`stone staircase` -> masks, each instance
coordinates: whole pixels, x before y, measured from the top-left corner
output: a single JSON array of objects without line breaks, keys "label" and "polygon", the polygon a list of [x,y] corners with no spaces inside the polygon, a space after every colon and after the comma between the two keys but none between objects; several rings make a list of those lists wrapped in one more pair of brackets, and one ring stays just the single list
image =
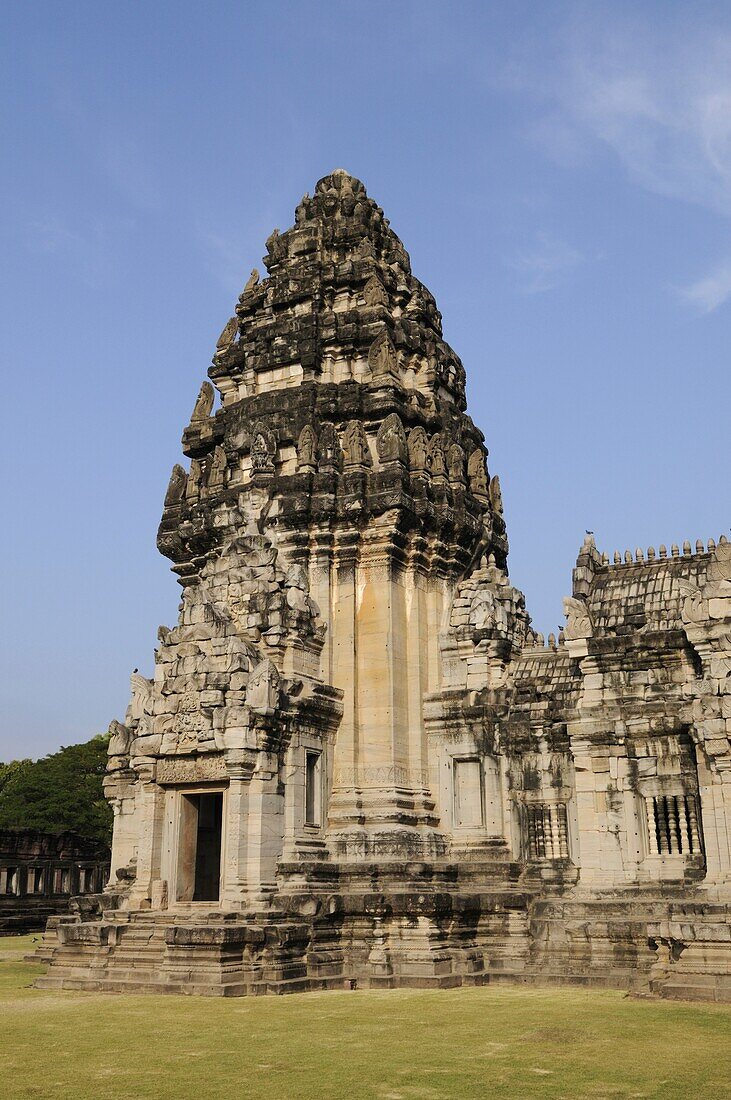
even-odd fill
[{"label": "stone staircase", "polygon": [[118,921],[90,922],[72,925],[62,925],[56,928],[57,945],[51,949],[49,972],[36,981],[38,988],[57,988],[117,992],[153,989],[161,983],[164,964],[166,923],[156,919],[122,919]]},{"label": "stone staircase", "polygon": [[38,988],[113,992],[180,993],[223,996],[304,991],[308,989],[342,987],[342,959],[322,943],[310,967],[307,955],[312,939],[312,927],[284,920],[242,921],[239,914],[228,920],[220,912],[194,918],[184,912],[155,914],[136,912],[109,915],[102,921],[62,924],[56,928],[57,945],[43,945],[33,959],[49,962],[49,971],[35,982]]}]

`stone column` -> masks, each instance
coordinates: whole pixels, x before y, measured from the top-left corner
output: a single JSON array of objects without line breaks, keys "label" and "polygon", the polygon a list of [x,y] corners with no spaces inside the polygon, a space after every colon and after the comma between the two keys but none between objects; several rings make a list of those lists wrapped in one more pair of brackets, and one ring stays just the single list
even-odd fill
[{"label": "stone column", "polygon": [[727,889],[731,882],[731,742],[731,545],[722,535],[709,563],[705,585],[687,594],[682,606],[681,615],[686,636],[703,663],[703,680],[693,683],[691,690],[699,782],[700,808],[707,869],[706,882]]},{"label": "stone column", "polygon": [[224,833],[222,908],[237,910],[244,906],[248,890],[247,874],[248,868],[248,810],[251,770],[245,770],[241,766],[231,765],[229,769],[229,785],[226,795],[226,817]]},{"label": "stone column", "polygon": [[[703,763],[699,762],[698,771],[700,812],[706,863],[706,885],[723,885],[728,886],[731,882],[731,795],[731,761],[725,760],[720,763],[727,763],[727,768],[719,767],[719,761],[714,759]],[[697,820],[691,819],[691,835],[695,832],[694,843],[700,843],[700,833]]]},{"label": "stone column", "polygon": [[314,527],[310,533],[310,547],[309,568],[310,594],[319,606],[321,617],[326,629],[321,659],[320,674],[325,683],[333,683],[333,632],[332,621],[335,608],[333,598],[335,590],[332,573],[333,548],[332,543],[333,535],[329,528]]},{"label": "stone column", "polygon": [[329,813],[334,852],[353,858],[386,855],[417,858],[436,854],[444,846],[434,831],[433,803],[424,786],[425,753],[421,697],[427,678],[425,594],[396,557],[393,534],[386,523],[370,528],[363,537],[358,565],[343,547],[337,557],[336,617],[333,624],[334,682],[345,692],[345,714],[336,739],[334,791]]},{"label": "stone column", "polygon": [[276,877],[277,865],[283,849],[284,829],[284,800],[283,787],[279,780],[279,761],[276,753],[259,751],[256,766],[248,787],[247,833],[245,849],[246,853],[246,890],[247,900],[250,905],[267,905],[277,888]]},{"label": "stone column", "polygon": [[137,841],[137,860],[136,877],[130,893],[129,904],[132,909],[149,908],[151,903],[153,880],[160,878],[160,871],[165,808],[165,792],[154,780],[154,764],[143,764],[136,767],[139,778],[136,805]]}]

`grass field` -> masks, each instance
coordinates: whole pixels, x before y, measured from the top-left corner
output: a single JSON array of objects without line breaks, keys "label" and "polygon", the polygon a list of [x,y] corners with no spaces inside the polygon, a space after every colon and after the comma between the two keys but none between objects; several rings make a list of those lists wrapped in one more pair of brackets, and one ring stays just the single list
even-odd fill
[{"label": "grass field", "polygon": [[337,992],[235,1000],[41,992],[30,987],[41,967],[21,961],[32,938],[0,938],[0,1041],[3,1099],[34,1097],[76,1100],[119,1098],[174,1100],[225,1098],[281,1100],[397,1100],[482,1097],[643,1098],[722,1100],[731,1096],[731,1009],[726,1007],[634,1000],[617,992],[489,987],[448,991]]}]

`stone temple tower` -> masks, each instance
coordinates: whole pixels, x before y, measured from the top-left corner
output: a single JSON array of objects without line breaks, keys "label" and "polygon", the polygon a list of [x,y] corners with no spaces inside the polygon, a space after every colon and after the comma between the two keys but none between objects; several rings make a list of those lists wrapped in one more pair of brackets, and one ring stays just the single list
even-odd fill
[{"label": "stone temple tower", "polygon": [[[448,847],[431,778],[424,696],[441,688],[440,631],[457,583],[469,568],[483,560],[501,577],[508,551],[497,483],[488,477],[483,436],[465,414],[464,367],[442,338],[441,320],[432,296],[411,273],[408,254],[361,183],[340,170],[323,179],[297,209],[294,227],[267,240],[266,279],[253,274],[218,342],[214,360],[183,438],[191,470],[174,469],[157,542],[184,585],[179,625],[161,636],[155,679],[149,687],[145,739],[133,748],[198,782],[202,768],[216,768],[229,779],[223,895],[232,907],[275,889],[281,860],[431,859],[444,856]],[[134,892],[146,897],[161,874],[180,901],[184,888],[174,867],[162,875],[154,856],[165,799],[159,767],[150,798],[149,851],[139,847],[137,804],[126,832],[121,808],[118,859],[132,858],[120,839],[127,832],[138,859]],[[215,384],[222,406],[214,412]]]},{"label": "stone temple tower", "polygon": [[[588,538],[578,558],[565,638],[542,644],[507,573],[508,548],[499,480],[488,472],[485,439],[466,413],[464,368],[442,336],[441,318],[431,293],[412,275],[407,252],[360,181],[337,169],[297,206],[294,227],[268,238],[264,279],[254,270],[223,330],[182,441],[190,465],[173,467],[157,541],[183,586],[178,623],[159,629],[153,679],[135,673],[125,722],[112,722],[106,788],[115,810],[111,881],[104,895],[50,932],[53,964],[44,984],[238,993],[360,984],[435,983],[596,975],[628,985],[666,982],[673,952],[671,891],[703,948],[695,968],[726,975],[730,957],[707,954],[728,903],[728,740],[720,750],[731,648],[731,547],[723,540],[684,559],[663,555],[611,567]],[[602,891],[612,891],[612,926]]]}]

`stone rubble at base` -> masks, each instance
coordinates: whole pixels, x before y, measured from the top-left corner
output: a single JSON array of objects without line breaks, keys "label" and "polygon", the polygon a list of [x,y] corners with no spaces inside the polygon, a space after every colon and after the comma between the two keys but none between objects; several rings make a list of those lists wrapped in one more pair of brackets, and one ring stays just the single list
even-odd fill
[{"label": "stone rubble at base", "polygon": [[731,545],[726,541],[606,558],[587,534],[575,567],[565,630],[547,644],[532,629],[523,596],[507,578],[508,547],[499,479],[488,472],[484,437],[466,413],[464,368],[442,336],[441,318],[431,293],[411,274],[409,255],[359,181],[338,169],[297,206],[294,227],[267,240],[266,278],[253,271],[221,336],[182,442],[191,467],[174,466],[157,540],[183,587],[178,624],[160,628],[153,680],[134,674],[126,721],[113,723],[106,789],[115,811],[111,882],[93,912],[51,922],[45,938],[46,988],[173,991],[226,995],[351,986],[455,985],[493,981],[601,983],[673,996],[731,1000]]}]

